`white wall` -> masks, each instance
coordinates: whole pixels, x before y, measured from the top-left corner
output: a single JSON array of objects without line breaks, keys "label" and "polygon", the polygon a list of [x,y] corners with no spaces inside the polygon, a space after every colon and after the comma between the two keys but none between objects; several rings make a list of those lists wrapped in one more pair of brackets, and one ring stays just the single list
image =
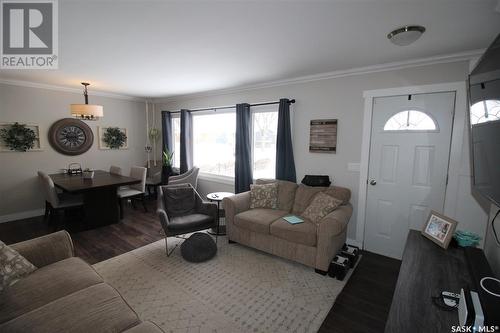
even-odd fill
[{"label": "white wall", "polygon": [[[121,166],[127,174],[132,165],[143,165],[146,159],[144,151],[145,139],[145,123],[144,104],[135,101],[95,96],[90,92],[90,102],[104,106],[104,117],[98,121],[87,121],[94,134],[94,142],[92,148],[84,154],[77,156],[67,156],[54,151],[47,140],[47,134],[50,127],[57,120],[70,117],[69,104],[83,102],[83,94],[0,84],[0,122],[36,123],[40,125],[43,148],[42,152],[0,152],[0,222],[39,214],[44,205],[43,195],[39,186],[36,173],[39,169],[49,173],[54,173],[65,167],[72,162],[78,162],[84,167],[107,170],[111,164]],[[128,128],[129,149],[116,151],[98,150],[97,126],[115,126]]]},{"label": "white wall", "polygon": [[[230,105],[243,102],[251,103],[277,100],[282,97],[295,98],[297,102],[292,106],[293,114],[293,134],[294,150],[298,182],[306,174],[328,174],[333,180],[334,184],[347,187],[352,190],[352,204],[357,208],[359,177],[359,172],[352,172],[347,169],[348,163],[360,163],[362,128],[364,102],[363,97],[363,91],[386,88],[458,81],[465,81],[468,71],[469,62],[463,61],[454,63],[440,64],[337,78],[257,89],[217,95],[184,97],[178,100],[157,101],[157,110],[177,110],[181,108],[191,108]],[[337,118],[339,122],[337,154],[332,154],[309,153],[309,120],[324,118]],[[348,232],[348,238],[356,239],[356,228],[357,212],[355,211],[349,225]],[[203,188],[216,188],[227,189],[227,184],[210,184],[206,182],[199,185]]]}]

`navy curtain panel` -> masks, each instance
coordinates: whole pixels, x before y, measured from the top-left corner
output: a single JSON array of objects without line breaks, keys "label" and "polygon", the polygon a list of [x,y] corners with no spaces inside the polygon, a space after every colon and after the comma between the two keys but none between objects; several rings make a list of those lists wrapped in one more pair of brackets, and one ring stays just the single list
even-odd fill
[{"label": "navy curtain panel", "polygon": [[276,179],[290,181],[296,183],[296,173],[292,143],[290,119],[290,103],[288,99],[280,99],[279,105],[278,116],[277,143],[276,141]]},{"label": "navy curtain panel", "polygon": [[180,134],[180,174],[184,173],[189,170],[193,167],[193,128],[192,115],[189,110],[181,109]]},{"label": "navy curtain panel", "polygon": [[161,113],[162,119],[162,151],[169,150],[167,151],[172,152],[173,147],[172,138],[172,127],[171,116],[170,112],[166,111],[162,111]]},{"label": "navy curtain panel", "polygon": [[250,131],[251,127],[251,120],[250,105],[245,103],[236,105],[236,133],[235,156],[235,193],[239,193],[247,191],[250,189],[250,185],[253,181],[253,176],[251,160],[251,144],[250,139],[251,135]]}]

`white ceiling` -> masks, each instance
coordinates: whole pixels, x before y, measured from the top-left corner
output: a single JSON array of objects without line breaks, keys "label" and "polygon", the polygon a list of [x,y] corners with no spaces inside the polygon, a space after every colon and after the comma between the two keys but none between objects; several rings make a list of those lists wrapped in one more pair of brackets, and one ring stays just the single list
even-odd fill
[{"label": "white ceiling", "polygon": [[[482,0],[421,0],[269,1],[181,1],[78,1],[60,0],[59,5],[59,71],[29,70],[0,70],[0,79],[20,80],[78,88],[81,81],[91,81],[91,89],[145,97],[164,97],[240,86],[365,66],[485,48],[500,31],[500,14],[494,10],[498,1]],[[407,24],[420,24],[428,29],[421,39],[408,47],[397,47],[386,39],[387,32]]]}]

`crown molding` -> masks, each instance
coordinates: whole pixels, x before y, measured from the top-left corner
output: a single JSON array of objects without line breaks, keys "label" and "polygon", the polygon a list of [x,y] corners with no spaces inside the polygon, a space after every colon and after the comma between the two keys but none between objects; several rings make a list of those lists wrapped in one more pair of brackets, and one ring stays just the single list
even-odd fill
[{"label": "crown molding", "polygon": [[[0,84],[2,84],[32,88],[43,89],[58,91],[73,93],[82,94],[82,89],[80,89],[69,87],[40,83],[28,81],[16,80],[4,79],[0,78]],[[145,102],[146,98],[132,96],[128,95],[112,93],[103,91],[96,90],[92,90],[91,95],[96,96],[118,99],[130,101]]]},{"label": "crown molding", "polygon": [[486,49],[479,49],[456,53],[396,62],[361,67],[344,70],[335,71],[312,75],[298,77],[289,79],[279,80],[233,88],[222,89],[203,92],[190,94],[179,95],[161,98],[153,98],[153,103],[167,103],[176,102],[205,97],[235,93],[280,86],[297,84],[330,79],[388,71],[430,65],[463,61],[469,61],[480,56]]}]

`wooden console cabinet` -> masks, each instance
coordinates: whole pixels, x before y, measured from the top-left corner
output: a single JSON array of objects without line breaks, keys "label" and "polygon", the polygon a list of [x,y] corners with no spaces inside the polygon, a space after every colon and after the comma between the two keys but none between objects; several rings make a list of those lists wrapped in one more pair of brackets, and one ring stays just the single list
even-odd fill
[{"label": "wooden console cabinet", "polygon": [[423,237],[419,231],[410,230],[403,255],[401,267],[385,329],[385,333],[418,332],[451,332],[451,326],[458,325],[458,311],[446,311],[434,305],[432,301],[432,296],[437,296],[442,291],[449,291],[457,293],[465,286],[472,286],[473,282],[466,259],[464,249],[450,247],[446,250],[441,248],[429,240]]}]

